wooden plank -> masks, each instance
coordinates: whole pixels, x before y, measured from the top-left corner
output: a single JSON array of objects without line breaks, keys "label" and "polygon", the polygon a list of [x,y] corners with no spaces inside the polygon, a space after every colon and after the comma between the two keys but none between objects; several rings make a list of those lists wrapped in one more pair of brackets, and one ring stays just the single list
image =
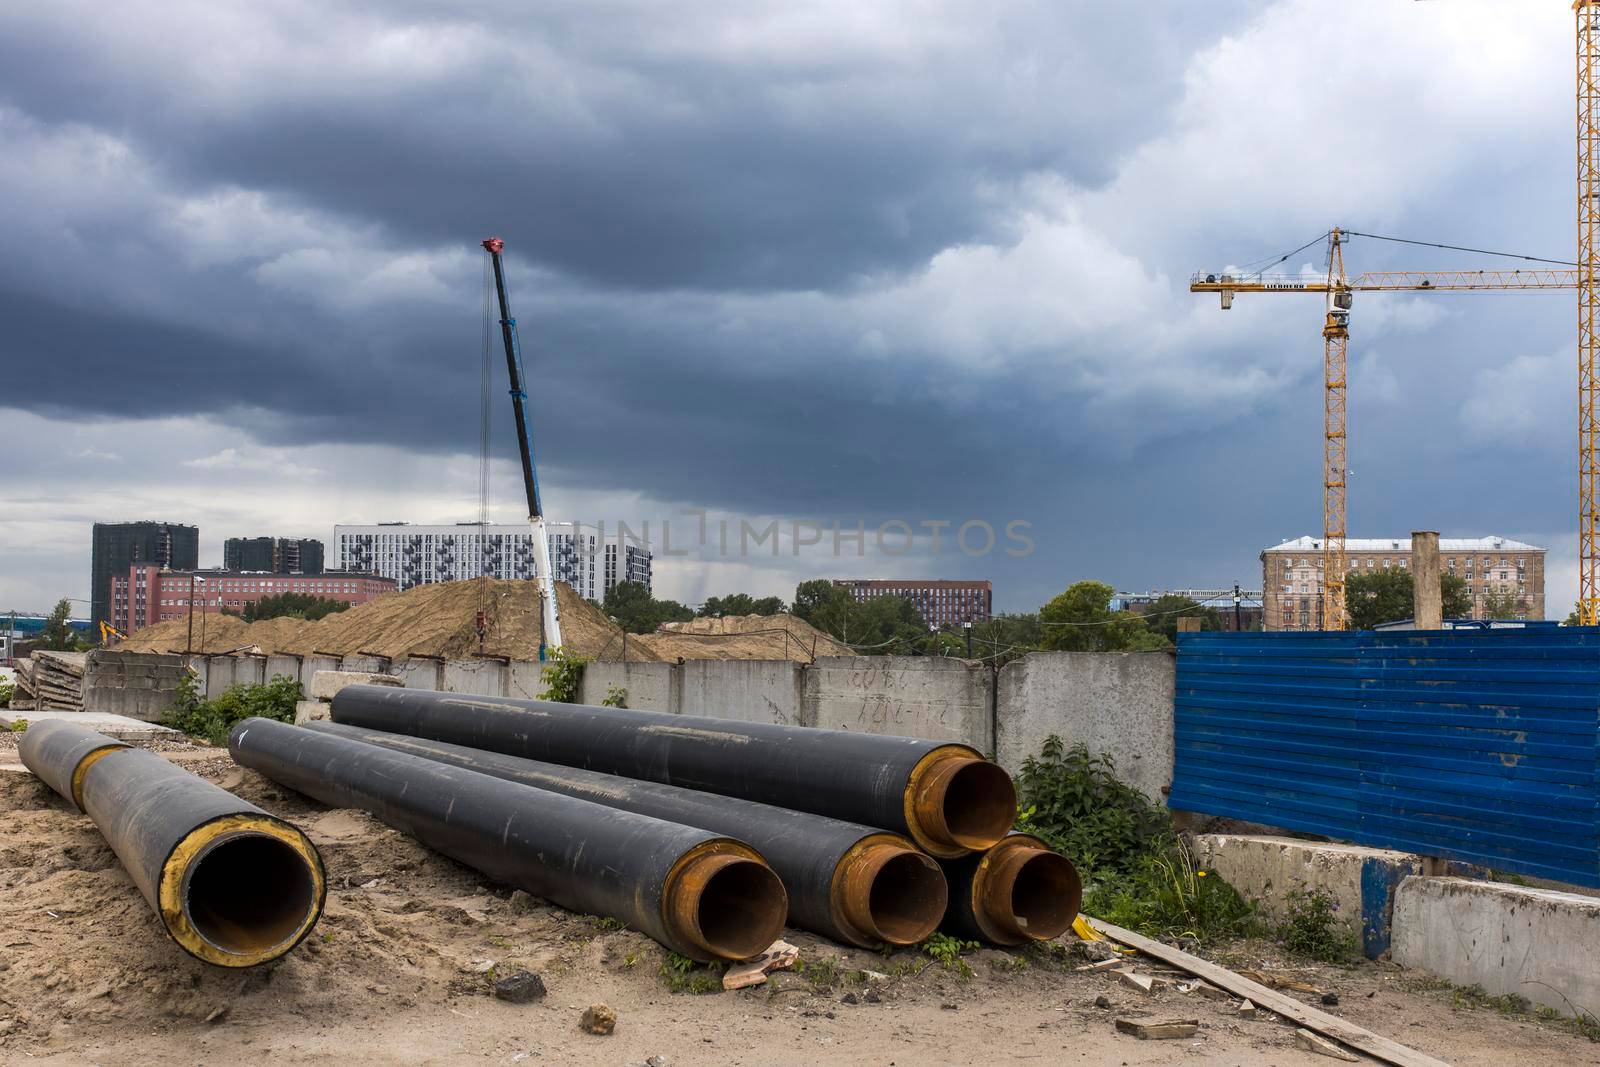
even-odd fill
[{"label": "wooden plank", "polygon": [[1180,1039],[1194,1036],[1199,1030],[1199,1020],[1181,1020],[1149,1021],[1119,1018],[1114,1021],[1116,1030],[1143,1040],[1157,1040]]},{"label": "wooden plank", "polygon": [[1262,1008],[1275,1012],[1307,1028],[1396,1067],[1450,1067],[1446,1063],[1332,1015],[1318,1010],[1222,967],[1162,943],[1106,922],[1089,917],[1092,928],[1112,939],[1210,982]]}]

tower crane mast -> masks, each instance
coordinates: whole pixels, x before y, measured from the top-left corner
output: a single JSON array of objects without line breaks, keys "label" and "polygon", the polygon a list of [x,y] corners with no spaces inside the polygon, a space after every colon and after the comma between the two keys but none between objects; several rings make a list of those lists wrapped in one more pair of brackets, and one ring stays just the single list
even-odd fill
[{"label": "tower crane mast", "polygon": [[[1217,292],[1223,309],[1230,309],[1237,293],[1317,293],[1324,296],[1325,312],[1322,334],[1324,341],[1323,571],[1321,613],[1323,629],[1343,629],[1346,620],[1347,452],[1348,328],[1354,293],[1390,291],[1441,292],[1580,288],[1582,270],[1534,269],[1373,272],[1347,276],[1343,250],[1350,233],[1335,227],[1327,234],[1327,266],[1324,276],[1256,273],[1200,272],[1191,277],[1190,292]],[[1582,443],[1592,471],[1595,436],[1592,430]],[[1588,395],[1579,390],[1586,410],[1592,413],[1593,378],[1591,373]],[[1592,520],[1593,484],[1583,498]],[[1587,541],[1583,552],[1593,552]]]}]

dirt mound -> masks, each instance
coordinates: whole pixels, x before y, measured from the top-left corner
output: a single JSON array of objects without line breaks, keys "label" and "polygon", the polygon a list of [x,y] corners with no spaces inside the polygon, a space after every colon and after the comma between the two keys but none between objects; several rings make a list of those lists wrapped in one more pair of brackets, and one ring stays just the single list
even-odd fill
[{"label": "dirt mound", "polygon": [[[207,615],[203,628],[196,619],[192,648],[214,654],[252,647],[263,653],[309,654],[318,652],[345,655],[368,653],[399,659],[415,654],[459,659],[479,652],[476,617],[480,608],[488,615],[484,653],[522,660],[536,659],[542,625],[534,581],[473,580],[425,585],[377,599],[314,622],[283,617],[250,624],[231,616]],[[598,659],[612,646],[620,647],[620,630],[564,583],[557,583],[564,647],[581,655]],[[181,618],[137,631],[118,647],[131,651],[182,652],[189,646],[189,620]],[[658,658],[646,648],[636,654],[630,643],[630,658]]]},{"label": "dirt mound", "polygon": [[802,620],[788,614],[770,616],[754,615],[717,618],[699,618],[685,622],[665,624],[655,633],[629,639],[629,659],[633,658],[635,641],[662,660],[691,659],[784,659],[807,662],[822,656],[852,656],[853,650]]}]

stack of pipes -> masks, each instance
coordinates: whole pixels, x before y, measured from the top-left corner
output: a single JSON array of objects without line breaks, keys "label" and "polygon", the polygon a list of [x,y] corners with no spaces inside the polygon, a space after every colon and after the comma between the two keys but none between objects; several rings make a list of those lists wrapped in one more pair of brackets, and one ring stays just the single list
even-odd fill
[{"label": "stack of pipes", "polygon": [[228,742],[235,761],[329,805],[360,808],[450,857],[568,908],[618,918],[680,953],[702,960],[749,958],[767,948],[787,923],[860,947],[916,944],[939,928],[1004,946],[1055,938],[1076,919],[1082,891],[1074,865],[1031,835],[1015,833],[1016,795],[1007,772],[968,746],[917,739],[547,702],[356,685],[334,696],[330,721],[296,726],[255,718],[238,724]]}]

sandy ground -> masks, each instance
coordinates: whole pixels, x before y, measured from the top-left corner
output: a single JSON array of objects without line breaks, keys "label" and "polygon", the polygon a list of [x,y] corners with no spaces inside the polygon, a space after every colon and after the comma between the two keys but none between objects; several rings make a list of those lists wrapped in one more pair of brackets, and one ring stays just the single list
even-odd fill
[{"label": "sandy ground", "polygon": [[[1072,971],[1083,959],[1076,945],[1023,955],[985,949],[968,956],[970,979],[907,950],[889,955],[842,948],[800,932],[789,932],[809,970],[780,973],[763,988],[701,996],[670,992],[659,974],[664,952],[643,936],[521,896],[421,847],[356,811],[328,810],[234,765],[222,751],[166,741],[152,745],[196,772],[303,826],[322,850],[331,877],[327,913],[310,939],[278,964],[241,974],[201,965],[171,944],[95,829],[29,775],[0,770],[0,1063],[445,1063],[624,1065],[664,1056],[671,1065],[986,1064],[990,1063],[1318,1065],[1335,1062],[1294,1048],[1293,1028],[1272,1017],[1241,1020],[1230,1006],[1169,989],[1146,997],[1105,974]],[[1600,1047],[1554,1024],[1456,1004],[1448,994],[1416,992],[1416,976],[1382,963],[1339,969],[1297,967],[1274,956],[1270,944],[1233,945],[1231,963],[1264,963],[1340,996],[1336,1014],[1455,1064],[1600,1064]],[[1188,1040],[1145,1042],[1114,1032],[1116,1016],[1200,1020],[1200,1033]],[[522,967],[541,973],[549,991],[544,1000],[518,1007],[490,996],[492,976]],[[615,1034],[596,1038],[577,1028],[581,1009],[597,1000],[619,1012]],[[0,766],[16,762],[10,738],[0,738]],[[863,967],[888,975],[880,982],[860,978]]]}]

